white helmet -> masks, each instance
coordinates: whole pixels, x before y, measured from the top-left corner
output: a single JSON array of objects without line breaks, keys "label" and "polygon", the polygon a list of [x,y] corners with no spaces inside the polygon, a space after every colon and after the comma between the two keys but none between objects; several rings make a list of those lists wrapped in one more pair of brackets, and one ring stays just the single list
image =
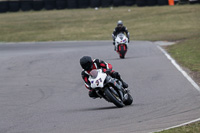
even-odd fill
[{"label": "white helmet", "polygon": [[117,23],[117,27],[122,27],[123,25],[123,23],[120,19]]}]

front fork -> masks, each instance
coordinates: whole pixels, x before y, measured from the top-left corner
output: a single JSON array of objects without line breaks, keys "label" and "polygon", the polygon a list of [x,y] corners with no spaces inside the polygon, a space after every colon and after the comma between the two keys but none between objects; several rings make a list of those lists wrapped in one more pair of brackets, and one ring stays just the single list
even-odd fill
[{"label": "front fork", "polygon": [[119,94],[120,99],[124,101],[124,97],[125,93],[124,89],[123,89],[121,81],[120,81],[117,79],[112,78],[111,76],[107,76],[106,81],[108,85],[108,86],[112,91],[112,88],[114,92],[117,92],[118,96]]}]

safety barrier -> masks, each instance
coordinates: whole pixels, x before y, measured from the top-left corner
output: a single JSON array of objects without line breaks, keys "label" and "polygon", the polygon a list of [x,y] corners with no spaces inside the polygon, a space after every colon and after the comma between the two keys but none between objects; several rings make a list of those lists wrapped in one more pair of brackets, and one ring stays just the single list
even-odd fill
[{"label": "safety barrier", "polygon": [[101,5],[101,0],[90,0],[90,7],[94,7],[92,8],[96,7],[100,7]]},{"label": "safety barrier", "polygon": [[172,5],[186,1],[189,3],[193,4],[196,3],[200,3],[200,0],[0,0],[0,13],[11,12],[15,12],[20,10],[25,11],[36,10],[36,11],[44,9],[48,10],[59,9],[63,9],[70,8],[68,9],[79,8],[86,8],[90,7],[94,8],[97,7],[122,6],[130,6],[135,5],[140,7],[147,6],[151,6],[160,5],[158,6],[167,5]]},{"label": "safety barrier", "polygon": [[18,1],[20,2],[20,6],[22,11],[27,11],[32,10],[32,2],[34,1],[30,0],[20,0],[22,1]]},{"label": "safety barrier", "polygon": [[7,12],[9,8],[8,7],[8,0],[0,0],[0,12],[2,13]]}]

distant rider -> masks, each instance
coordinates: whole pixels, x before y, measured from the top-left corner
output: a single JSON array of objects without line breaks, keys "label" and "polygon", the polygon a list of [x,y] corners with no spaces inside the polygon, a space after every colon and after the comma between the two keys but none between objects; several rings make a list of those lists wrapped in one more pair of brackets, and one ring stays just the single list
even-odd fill
[{"label": "distant rider", "polygon": [[123,27],[123,23],[120,19],[117,23],[117,26],[114,30],[112,35],[113,41],[113,45],[115,45],[115,41],[116,37],[119,33],[123,33],[124,34],[125,32],[128,39],[128,43],[130,41],[129,37],[129,33],[127,28],[124,26]]},{"label": "distant rider", "polygon": [[128,88],[128,84],[124,82],[121,78],[120,74],[117,72],[113,70],[112,69],[112,65],[103,61],[99,59],[97,59],[91,60],[93,59],[89,56],[83,56],[80,60],[80,64],[83,69],[82,73],[81,74],[82,77],[85,83],[85,87],[89,89],[89,95],[91,98],[95,98],[100,97],[95,93],[97,92],[93,90],[90,86],[91,84],[88,79],[90,75],[89,73],[94,69],[102,69],[102,71],[110,75],[110,76],[119,80],[122,81],[122,84],[124,88]]}]

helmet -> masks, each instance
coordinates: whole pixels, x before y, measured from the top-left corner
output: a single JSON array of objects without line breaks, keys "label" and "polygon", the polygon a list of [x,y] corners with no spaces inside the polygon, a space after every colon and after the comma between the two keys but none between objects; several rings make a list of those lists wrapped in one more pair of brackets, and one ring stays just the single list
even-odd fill
[{"label": "helmet", "polygon": [[87,71],[91,70],[93,66],[93,62],[91,57],[89,56],[83,56],[80,60],[80,64],[83,69]]},{"label": "helmet", "polygon": [[117,23],[117,27],[120,27],[120,29],[123,25],[123,23],[120,19]]}]

